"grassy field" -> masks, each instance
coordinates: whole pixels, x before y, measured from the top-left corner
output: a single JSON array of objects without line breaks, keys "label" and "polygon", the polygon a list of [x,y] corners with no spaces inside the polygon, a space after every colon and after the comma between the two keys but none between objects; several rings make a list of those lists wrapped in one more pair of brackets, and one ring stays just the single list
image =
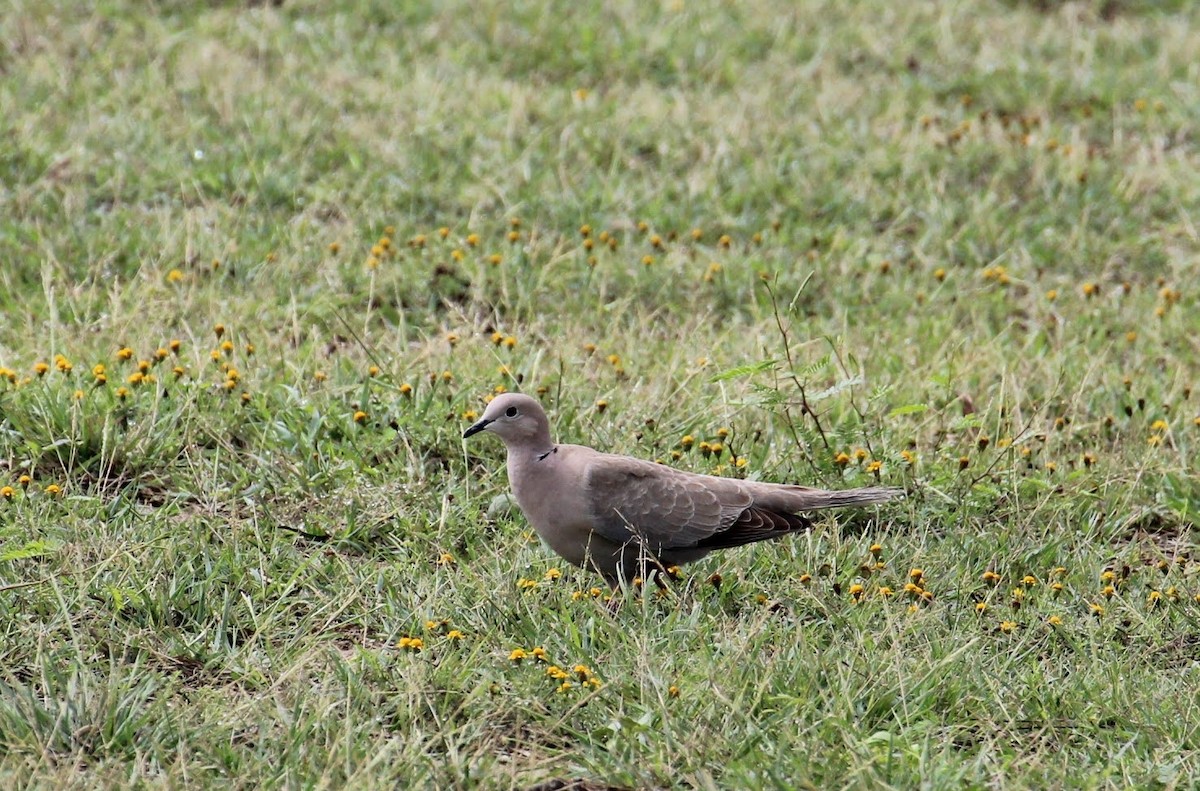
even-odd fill
[{"label": "grassy field", "polygon": [[[420,2],[287,0],[280,8],[231,2],[10,0],[0,7],[0,656],[0,785],[12,788],[524,788],[571,777],[629,788],[1194,788],[1200,785],[1200,482],[1200,234],[1200,14],[1190,3],[1106,2]],[[701,471],[838,488],[882,482],[909,490],[902,503],[823,518],[812,534],[708,557],[665,594],[631,592],[611,616],[598,577],[560,563],[496,497],[508,490],[500,442],[459,438],[490,395],[507,388],[541,395],[559,438]]]}]

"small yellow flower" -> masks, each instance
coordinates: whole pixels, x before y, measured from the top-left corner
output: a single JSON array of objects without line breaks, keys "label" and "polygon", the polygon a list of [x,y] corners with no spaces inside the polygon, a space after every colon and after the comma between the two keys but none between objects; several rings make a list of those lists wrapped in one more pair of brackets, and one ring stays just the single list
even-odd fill
[{"label": "small yellow flower", "polygon": [[557,688],[558,693],[564,693],[570,690],[574,685],[569,681],[563,681]]},{"label": "small yellow flower", "polygon": [[655,262],[654,256],[648,254],[643,256],[641,260],[642,264],[647,267],[652,266]]},{"label": "small yellow flower", "polygon": [[894,592],[893,589],[887,586],[881,586],[878,592],[881,598],[890,598],[894,596]]},{"label": "small yellow flower", "polygon": [[327,380],[327,374],[323,371],[317,370],[313,375],[314,380],[319,383]]},{"label": "small yellow flower", "polygon": [[1017,624],[1012,621],[1002,621],[1000,625],[1000,629],[1003,633],[1008,634],[1012,632],[1017,628]]},{"label": "small yellow flower", "polygon": [[873,460],[865,468],[866,472],[873,474],[877,474],[881,470],[882,466],[882,462],[878,460]]},{"label": "small yellow flower", "polygon": [[843,452],[839,452],[834,458],[834,464],[840,467],[844,467],[848,465],[850,461],[850,456]]},{"label": "small yellow flower", "polygon": [[811,575],[804,573],[799,578],[799,582],[804,585],[807,585],[811,583],[812,579]]},{"label": "small yellow flower", "polygon": [[992,584],[996,584],[1000,582],[1001,576],[992,570],[988,570],[983,573],[982,578],[984,581]]},{"label": "small yellow flower", "polygon": [[911,581],[917,584],[921,584],[924,578],[924,571],[919,568],[912,568],[908,575]]},{"label": "small yellow flower", "polygon": [[1166,432],[1169,428],[1169,424],[1165,421],[1161,419],[1154,421],[1151,425],[1151,431],[1158,432]]},{"label": "small yellow flower", "polygon": [[672,698],[678,698],[680,694],[680,688],[676,685],[670,685],[668,688],[668,696]]},{"label": "small yellow flower", "polygon": [[172,353],[179,353],[181,346],[181,341],[176,339],[172,339],[169,343],[169,348]]},{"label": "small yellow flower", "polygon": [[1038,580],[1032,575],[1027,575],[1022,578],[1022,584],[1028,587],[1038,584]]},{"label": "small yellow flower", "polygon": [[601,413],[605,411],[609,405],[607,401],[603,399],[596,401],[595,406],[596,410]]},{"label": "small yellow flower", "polygon": [[56,495],[61,494],[62,488],[56,484],[51,483],[44,487],[44,493],[51,495]]},{"label": "small yellow flower", "polygon": [[0,498],[7,500],[11,500],[14,495],[15,495],[15,491],[13,487],[8,485],[4,485],[6,486],[0,487]]},{"label": "small yellow flower", "polygon": [[1092,614],[1098,617],[1102,616],[1105,611],[1104,605],[1097,603],[1089,603],[1089,609]]},{"label": "small yellow flower", "polygon": [[546,571],[544,575],[544,579],[548,581],[553,581],[557,580],[562,576],[562,572],[557,568],[551,568]]},{"label": "small yellow flower", "polygon": [[585,680],[592,675],[590,668],[582,664],[578,664],[573,667],[573,671],[581,680]]},{"label": "small yellow flower", "polygon": [[1047,620],[1047,624],[1053,627],[1061,627],[1063,624],[1063,620],[1060,616],[1056,615],[1051,615]]},{"label": "small yellow flower", "polygon": [[32,482],[32,477],[28,474],[23,474],[19,476],[18,481],[19,485],[23,488],[27,488]]},{"label": "small yellow flower", "polygon": [[989,605],[985,602],[979,602],[975,604],[975,609],[977,613],[981,614],[986,612]]},{"label": "small yellow flower", "polygon": [[126,387],[122,386],[118,387],[115,393],[118,399],[122,400],[126,399],[129,395],[129,391]]},{"label": "small yellow flower", "polygon": [[402,383],[398,389],[401,396],[410,397],[413,391],[413,389],[411,385],[407,383]]},{"label": "small yellow flower", "polygon": [[946,276],[946,270],[943,268],[937,268],[933,274],[936,280],[940,282],[945,280]]},{"label": "small yellow flower", "polygon": [[36,375],[40,377],[45,375],[49,371],[49,367],[50,367],[47,363],[39,361],[40,362],[35,363],[34,368]]},{"label": "small yellow flower", "polygon": [[166,276],[167,282],[173,284],[181,282],[184,278],[184,273],[177,268],[174,268],[169,271]]},{"label": "small yellow flower", "polygon": [[900,453],[901,458],[907,465],[912,466],[916,464],[917,458],[915,453],[909,450],[905,450]]},{"label": "small yellow flower", "polygon": [[361,424],[366,422],[368,416],[366,412],[359,410],[354,413],[353,418],[354,422]]},{"label": "small yellow flower", "polygon": [[437,561],[437,565],[442,566],[451,566],[455,564],[456,560],[452,554],[447,552],[440,555],[439,559]]},{"label": "small yellow flower", "polygon": [[1101,592],[1105,598],[1110,598],[1116,593],[1114,585],[1108,585],[1103,588]]},{"label": "small yellow flower", "polygon": [[418,637],[405,637],[400,639],[399,644],[400,648],[409,650],[415,652],[421,651],[424,647],[423,639]]},{"label": "small yellow flower", "polygon": [[723,248],[727,249],[731,246],[732,240],[730,236],[726,234],[719,237],[718,242],[719,246]]},{"label": "small yellow flower", "polygon": [[868,454],[866,450],[862,448],[856,448],[853,453],[855,460],[861,463],[868,458]]},{"label": "small yellow flower", "polygon": [[1057,289],[1051,289],[1046,292],[1045,296],[1048,301],[1052,302],[1056,300],[1058,295]]},{"label": "small yellow flower", "polygon": [[852,600],[857,602],[861,600],[865,592],[863,585],[855,583],[849,587],[849,594]]},{"label": "small yellow flower", "polygon": [[445,635],[446,639],[455,641],[462,640],[465,636],[461,630],[457,629],[451,629]]},{"label": "small yellow flower", "polygon": [[131,359],[134,353],[132,349],[128,347],[121,347],[116,353],[117,360],[126,361]]},{"label": "small yellow flower", "polygon": [[512,349],[517,345],[518,341],[516,337],[511,335],[507,336],[503,339],[503,344],[505,348]]},{"label": "small yellow flower", "polygon": [[521,648],[515,648],[509,653],[508,659],[513,662],[520,662],[529,656],[525,650]]},{"label": "small yellow flower", "polygon": [[544,647],[538,646],[530,651],[530,656],[536,661],[545,662],[547,659],[547,653]]},{"label": "small yellow flower", "polygon": [[477,233],[472,233],[467,236],[465,241],[468,246],[475,247],[479,244],[480,238]]}]

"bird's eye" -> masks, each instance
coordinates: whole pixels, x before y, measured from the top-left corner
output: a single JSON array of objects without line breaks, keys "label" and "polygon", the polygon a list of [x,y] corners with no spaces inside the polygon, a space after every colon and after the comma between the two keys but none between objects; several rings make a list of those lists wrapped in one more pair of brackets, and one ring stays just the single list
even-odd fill
[{"label": "bird's eye", "polygon": [[517,416],[518,412],[517,407],[509,407],[505,413],[506,417],[512,418]]}]

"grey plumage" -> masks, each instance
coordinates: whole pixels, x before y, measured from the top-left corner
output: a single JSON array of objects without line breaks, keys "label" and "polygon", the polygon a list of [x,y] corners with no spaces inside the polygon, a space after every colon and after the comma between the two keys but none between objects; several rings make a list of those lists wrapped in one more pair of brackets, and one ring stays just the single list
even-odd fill
[{"label": "grey plumage", "polygon": [[656,565],[667,567],[697,560],[712,551],[780,537],[811,527],[803,513],[820,509],[883,503],[903,493],[898,489],[878,487],[831,491],[794,485],[765,483],[690,473],[635,458],[604,453],[583,446],[552,443],[546,414],[537,400],[523,394],[503,394],[489,404],[480,420],[465,432],[464,438],[486,430],[495,433],[506,443],[508,473],[516,501],[534,529],[552,549],[571,563],[596,569],[612,584],[640,575]]}]

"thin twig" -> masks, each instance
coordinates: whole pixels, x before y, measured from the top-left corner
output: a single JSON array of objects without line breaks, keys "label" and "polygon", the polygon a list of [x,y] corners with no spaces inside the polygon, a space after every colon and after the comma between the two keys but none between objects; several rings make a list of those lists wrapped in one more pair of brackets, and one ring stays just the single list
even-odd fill
[{"label": "thin twig", "polygon": [[802,414],[806,414],[811,417],[815,428],[820,437],[826,451],[831,451],[831,446],[818,416],[809,403],[805,386],[795,374],[795,366],[788,333],[784,325],[778,306],[778,301],[769,281],[763,281],[770,297],[774,319],[780,334],[786,359],[788,364],[788,376],[799,391]]}]

